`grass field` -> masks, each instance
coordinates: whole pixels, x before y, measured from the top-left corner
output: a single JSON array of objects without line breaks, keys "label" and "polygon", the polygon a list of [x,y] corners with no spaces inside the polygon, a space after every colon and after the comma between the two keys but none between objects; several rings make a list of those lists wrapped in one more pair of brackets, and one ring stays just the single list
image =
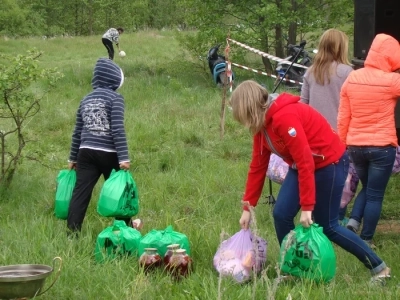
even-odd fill
[{"label": "grass field", "polygon": [[[143,236],[152,229],[164,229],[169,225],[188,236],[196,271],[184,281],[176,283],[160,271],[147,276],[139,268],[136,256],[101,264],[96,263],[93,255],[97,235],[112,223],[112,219],[100,217],[95,210],[102,180],[96,186],[80,238],[74,241],[66,239],[66,223],[54,217],[55,180],[59,170],[66,168],[76,109],[82,97],[91,90],[90,81],[94,64],[97,58],[107,56],[100,37],[90,37],[43,39],[0,40],[0,53],[24,54],[26,50],[36,48],[42,51],[41,66],[58,68],[64,75],[55,89],[43,99],[41,113],[35,116],[26,128],[32,141],[26,148],[26,154],[39,156],[41,163],[25,159],[20,166],[8,191],[0,200],[0,265],[17,264],[51,264],[54,257],[61,256],[63,263],[60,278],[50,290],[38,298],[74,300],[97,299],[124,299],[128,300],[172,299],[220,299],[400,299],[400,291],[397,286],[400,273],[398,260],[400,204],[398,198],[400,177],[392,177],[385,198],[381,224],[376,235],[377,251],[392,269],[393,278],[385,288],[373,288],[368,285],[369,273],[357,259],[335,246],[337,257],[337,275],[330,284],[316,284],[305,280],[272,288],[279,251],[272,220],[271,208],[261,199],[256,209],[257,229],[261,236],[268,241],[267,269],[257,280],[245,285],[237,285],[227,279],[219,280],[217,272],[213,269],[212,260],[224,232],[231,236],[239,230],[240,202],[244,187],[251,150],[251,138],[248,132],[233,120],[228,108],[226,113],[224,138],[220,138],[220,119],[222,91],[214,85],[208,69],[200,62],[187,59],[171,31],[155,32],[149,31],[121,35],[121,48],[128,54],[124,59],[116,57],[115,61],[123,68],[126,78],[124,86],[119,90],[126,102],[126,126],[131,162],[131,170],[139,189],[141,211],[138,217],[144,221]],[[242,70],[235,70],[237,81],[253,78],[271,87],[270,80]],[[46,287],[55,278],[54,274],[46,280]],[[274,184],[274,194],[278,192],[279,186]]]}]

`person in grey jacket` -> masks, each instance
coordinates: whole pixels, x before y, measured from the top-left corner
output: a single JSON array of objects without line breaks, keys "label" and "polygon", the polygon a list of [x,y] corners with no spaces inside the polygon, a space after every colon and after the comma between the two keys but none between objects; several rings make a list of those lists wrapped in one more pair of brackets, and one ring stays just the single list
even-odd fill
[{"label": "person in grey jacket", "polygon": [[[81,100],[76,116],[75,130],[73,130],[68,169],[76,169],[77,178],[70,205],[67,221],[68,233],[75,233],[80,231],[91,197],[94,187],[102,174],[105,180],[109,177],[113,169],[117,171],[121,169],[128,170],[130,165],[127,142],[124,125],[124,97],[115,91],[123,85],[124,75],[120,67],[111,60],[106,58],[99,58],[95,64],[92,81],[93,90]],[[123,219],[129,225],[130,219]]]},{"label": "person in grey jacket", "polygon": [[[321,36],[318,47],[318,51],[313,60],[313,65],[305,72],[301,93],[301,102],[308,104],[314,108],[319,112],[327,119],[333,130],[337,131],[337,120],[341,87],[348,76],[353,69],[348,59],[348,36],[343,32],[336,29],[328,29]],[[339,220],[341,224],[345,226],[348,219],[345,217],[347,205],[339,210]],[[357,175],[352,179],[355,183],[355,189],[359,181]]]},{"label": "person in grey jacket", "polygon": [[118,52],[120,52],[119,41],[119,36],[125,31],[122,27],[116,28],[118,29],[112,28],[108,29],[103,35],[102,38],[102,42],[103,44],[106,48],[108,53],[109,59],[113,60],[114,58],[114,50],[113,43],[115,43],[118,49]]},{"label": "person in grey jacket", "polygon": [[353,69],[348,60],[348,38],[344,32],[334,29],[329,29],[323,33],[320,39],[318,47],[318,51],[313,60],[313,65],[305,72],[301,93],[301,102],[308,104],[321,113],[328,121],[333,129],[337,132],[337,118],[340,99],[340,91],[343,84],[349,74]]}]

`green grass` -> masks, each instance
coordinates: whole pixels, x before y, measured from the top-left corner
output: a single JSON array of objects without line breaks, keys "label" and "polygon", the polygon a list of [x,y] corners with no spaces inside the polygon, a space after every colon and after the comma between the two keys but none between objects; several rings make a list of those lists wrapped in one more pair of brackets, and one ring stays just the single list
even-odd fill
[{"label": "green grass", "polygon": [[[17,264],[52,264],[53,257],[60,256],[63,262],[60,278],[50,290],[38,298],[43,299],[132,299],[136,300],[159,299],[274,299],[286,299],[289,294],[295,299],[399,299],[396,278],[384,288],[372,289],[368,287],[369,272],[354,257],[335,246],[337,257],[337,275],[332,283],[318,285],[306,281],[280,286],[275,293],[272,286],[279,250],[274,231],[270,206],[260,203],[256,210],[258,232],[269,242],[267,271],[253,283],[238,286],[227,279],[222,280],[220,293],[218,287],[218,276],[211,263],[220,241],[221,231],[231,235],[239,230],[240,204],[251,154],[251,138],[248,132],[233,120],[230,111],[226,110],[225,135],[220,139],[221,90],[214,86],[208,69],[201,70],[198,63],[186,59],[172,32],[139,32],[132,34],[124,34],[121,38],[121,47],[128,55],[123,59],[116,57],[115,61],[123,68],[127,79],[120,91],[126,102],[126,125],[132,170],[140,195],[141,212],[138,216],[144,221],[143,236],[152,229],[163,229],[169,225],[189,236],[196,273],[180,283],[175,283],[161,272],[146,276],[139,268],[137,258],[131,257],[104,264],[96,264],[93,254],[97,235],[112,223],[112,219],[100,217],[95,210],[102,180],[96,186],[85,220],[81,238],[71,242],[66,239],[66,223],[53,217],[56,174],[59,170],[66,167],[76,110],[82,97],[91,90],[90,82],[93,66],[98,57],[107,55],[99,37],[81,37],[75,38],[0,40],[0,52],[12,54],[21,54],[34,47],[45,52],[40,60],[43,67],[57,67],[65,75],[58,84],[56,89],[46,96],[42,104],[42,112],[31,121],[26,129],[33,139],[26,149],[29,154],[39,153],[43,164],[27,160],[21,164],[7,193],[0,200],[0,265]],[[399,234],[388,232],[377,232],[378,252],[392,268],[394,276],[400,277],[398,268]],[[382,216],[386,219],[399,219],[400,205],[397,199],[399,177],[392,177],[387,192]],[[247,71],[236,70],[238,82],[250,78],[270,84],[267,79]],[[48,286],[54,278],[54,274],[45,281]],[[274,194],[278,192],[279,186],[274,184]]]}]

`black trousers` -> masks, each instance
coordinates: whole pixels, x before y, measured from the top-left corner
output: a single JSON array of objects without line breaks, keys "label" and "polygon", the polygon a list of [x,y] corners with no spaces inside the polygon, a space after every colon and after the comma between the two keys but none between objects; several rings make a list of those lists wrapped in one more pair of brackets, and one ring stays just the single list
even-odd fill
[{"label": "black trousers", "polygon": [[113,60],[114,58],[114,50],[113,43],[109,40],[105,38],[102,38],[102,42],[105,47],[106,47],[109,57],[109,59]]},{"label": "black trousers", "polygon": [[[80,149],[78,154],[76,170],[77,179],[76,180],[76,184],[71,199],[67,221],[67,227],[73,231],[80,231],[92,194],[93,190],[101,175],[103,175],[105,180],[108,179],[113,169],[117,171],[120,169],[117,154],[115,153],[89,149]],[[115,218],[117,219],[125,221],[128,226],[131,218]]]}]

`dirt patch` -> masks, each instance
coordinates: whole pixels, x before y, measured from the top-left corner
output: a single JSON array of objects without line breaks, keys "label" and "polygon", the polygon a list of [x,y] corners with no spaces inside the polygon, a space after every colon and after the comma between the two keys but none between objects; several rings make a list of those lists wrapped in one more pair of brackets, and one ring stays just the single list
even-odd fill
[{"label": "dirt patch", "polygon": [[382,220],[378,223],[376,231],[382,233],[400,233],[400,220]]}]

